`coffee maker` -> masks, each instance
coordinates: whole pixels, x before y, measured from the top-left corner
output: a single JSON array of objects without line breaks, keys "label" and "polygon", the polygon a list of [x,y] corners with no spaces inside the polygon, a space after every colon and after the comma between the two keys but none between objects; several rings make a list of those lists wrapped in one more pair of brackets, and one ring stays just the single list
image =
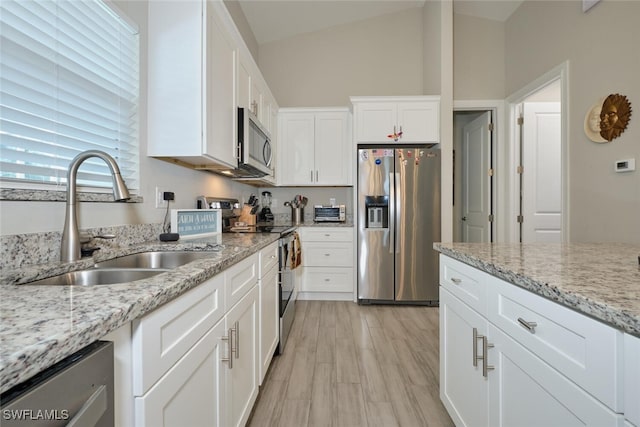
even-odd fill
[{"label": "coffee maker", "polygon": [[259,221],[269,223],[274,223],[274,216],[272,212],[271,213],[272,196],[271,192],[265,190],[262,194],[262,209],[259,214]]}]

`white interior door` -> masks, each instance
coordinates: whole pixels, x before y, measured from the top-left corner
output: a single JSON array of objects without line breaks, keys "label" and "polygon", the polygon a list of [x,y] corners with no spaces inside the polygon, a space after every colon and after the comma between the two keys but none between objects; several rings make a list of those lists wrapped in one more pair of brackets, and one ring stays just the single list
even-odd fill
[{"label": "white interior door", "polygon": [[487,111],[463,127],[462,138],[462,242],[491,242],[491,225],[489,218],[491,211],[491,185],[489,172],[491,167],[491,133],[490,129],[491,119],[491,112]]},{"label": "white interior door", "polygon": [[523,171],[522,178],[522,242],[562,242],[562,210],[561,133],[561,104],[557,102],[525,102],[524,107],[524,116],[522,150]]}]

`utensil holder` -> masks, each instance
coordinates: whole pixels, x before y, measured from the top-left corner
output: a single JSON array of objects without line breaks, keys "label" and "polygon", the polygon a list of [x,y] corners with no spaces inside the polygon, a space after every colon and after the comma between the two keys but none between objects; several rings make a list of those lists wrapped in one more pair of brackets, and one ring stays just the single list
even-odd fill
[{"label": "utensil holder", "polygon": [[292,225],[299,225],[303,223],[304,221],[304,208],[296,208],[292,207],[291,209],[292,213],[291,217],[292,221]]}]

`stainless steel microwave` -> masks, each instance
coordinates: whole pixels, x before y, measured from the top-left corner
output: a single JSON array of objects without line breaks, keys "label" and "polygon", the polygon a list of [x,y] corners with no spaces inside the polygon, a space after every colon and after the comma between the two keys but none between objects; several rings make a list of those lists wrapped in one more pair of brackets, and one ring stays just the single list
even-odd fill
[{"label": "stainless steel microwave", "polygon": [[314,222],[346,222],[346,209],[345,205],[330,206],[314,205]]},{"label": "stainless steel microwave", "polygon": [[267,129],[263,127],[256,116],[247,108],[238,108],[238,139],[239,157],[238,168],[244,172],[242,175],[246,177],[254,177],[259,178],[271,174],[272,152],[270,140],[270,135]]}]

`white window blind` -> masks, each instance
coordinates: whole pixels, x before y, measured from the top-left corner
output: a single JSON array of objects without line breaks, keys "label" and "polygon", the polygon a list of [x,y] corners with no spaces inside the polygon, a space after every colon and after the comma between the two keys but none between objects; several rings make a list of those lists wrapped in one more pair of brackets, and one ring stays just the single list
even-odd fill
[{"label": "white window blind", "polygon": [[[90,149],[102,150],[115,158],[130,190],[138,188],[139,151],[138,146],[139,51],[138,31],[100,0],[1,0],[0,5],[0,173],[1,179],[42,184],[65,184],[68,164],[80,152]],[[112,181],[108,167],[102,160],[91,158],[83,163],[78,172],[78,185],[94,187],[110,187]]]}]

